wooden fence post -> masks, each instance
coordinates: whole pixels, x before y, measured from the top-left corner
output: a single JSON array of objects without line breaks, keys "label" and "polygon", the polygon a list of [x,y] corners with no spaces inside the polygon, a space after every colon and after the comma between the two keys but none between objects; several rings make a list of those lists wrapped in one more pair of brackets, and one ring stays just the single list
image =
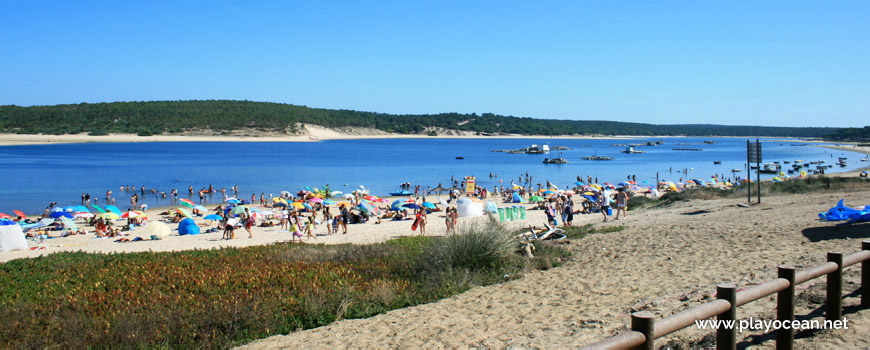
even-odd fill
[{"label": "wooden fence post", "polygon": [[[727,300],[731,305],[729,310],[718,315],[717,319],[721,321],[729,321],[736,322],[736,311],[737,307],[736,298],[736,285],[730,284],[719,284],[717,287],[717,298]],[[736,349],[736,335],[737,331],[736,326],[731,328],[723,327],[720,321],[720,326],[717,330],[716,341],[717,349]]]},{"label": "wooden fence post", "polygon": [[[862,291],[861,294],[862,296],[861,303],[864,308],[870,308],[870,260],[864,260],[861,267],[862,271],[861,278]],[[862,241],[862,250],[870,251],[870,240]]]},{"label": "wooden fence post", "polygon": [[843,253],[839,252],[830,252],[826,254],[828,262],[835,262],[838,266],[837,270],[836,270],[827,275],[827,289],[826,312],[826,320],[834,321],[842,319],[842,282],[843,260]]},{"label": "wooden fence post", "polygon": [[[794,320],[795,312],[795,278],[796,272],[794,266],[780,266],[778,269],[778,277],[786,279],[789,283],[789,287],[779,292],[777,296],[777,320],[788,322]],[[794,329],[785,329],[784,327],[777,330],[776,350],[789,350],[793,349]]]},{"label": "wooden fence post", "polygon": [[654,350],[654,328],[655,318],[654,314],[648,311],[642,311],[631,314],[631,330],[642,333],[645,337],[645,343],[635,348],[635,349]]}]

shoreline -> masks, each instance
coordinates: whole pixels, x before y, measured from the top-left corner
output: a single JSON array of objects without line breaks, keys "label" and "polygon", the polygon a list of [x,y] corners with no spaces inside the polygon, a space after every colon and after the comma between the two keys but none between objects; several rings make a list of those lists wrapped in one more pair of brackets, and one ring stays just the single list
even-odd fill
[{"label": "shoreline", "polygon": [[[439,139],[601,139],[610,140],[648,138],[666,138],[689,137],[684,135],[672,136],[610,135],[520,135],[516,134],[504,135],[477,135],[473,132],[453,131],[435,136],[431,136],[424,134],[403,134],[389,133],[374,129],[360,128],[333,129],[315,125],[306,125],[300,134],[293,135],[264,132],[253,130],[240,130],[229,135],[223,135],[191,132],[187,134],[142,136],[118,133],[99,136],[93,136],[85,133],[57,135],[0,133],[0,146],[81,143],[126,143],[149,142],[315,142],[329,140],[392,139],[411,139],[416,138]],[[715,136],[715,138],[736,138],[732,136]],[[807,142],[822,142],[815,140],[803,140]],[[260,134],[263,136],[250,136],[253,134]],[[759,138],[746,136],[746,138]]]}]

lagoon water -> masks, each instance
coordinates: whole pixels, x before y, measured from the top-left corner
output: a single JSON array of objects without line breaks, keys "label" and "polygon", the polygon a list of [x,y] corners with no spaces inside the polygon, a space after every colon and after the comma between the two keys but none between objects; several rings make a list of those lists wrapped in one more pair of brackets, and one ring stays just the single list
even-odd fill
[{"label": "lagoon water", "polygon": [[[441,183],[446,187],[451,186],[451,177],[477,176],[477,183],[491,189],[495,185],[507,185],[528,171],[533,177],[532,184],[551,182],[562,188],[572,186],[578,176],[598,178],[600,182],[617,183],[634,174],[639,182],[655,183],[657,173],[662,180],[709,179],[713,174],[745,176],[746,138],[725,138],[541,139],[401,139],[332,140],[319,142],[170,142],[57,144],[0,147],[0,212],[11,213],[13,209],[40,214],[51,201],[63,206],[80,203],[81,193],[86,192],[104,204],[106,190],[112,190],[118,207],[127,209],[131,193],[120,191],[122,184],[168,191],[177,187],[182,198],[188,197],[188,187],[193,186],[195,191],[213,184],[215,188],[238,186],[240,198],[250,198],[252,193],[278,194],[282,190],[295,192],[308,186],[317,187],[329,184],[331,189],[348,192],[362,185],[372,190],[374,195],[385,195],[396,190],[402,182],[434,187]],[[865,155],[806,145],[796,140],[762,139],[764,162],[802,160],[806,161],[823,160],[833,165],[839,157],[848,157],[848,167],[832,167],[828,172],[853,170],[868,164],[858,161]],[[541,155],[499,153],[491,150],[524,148],[533,144],[570,147],[568,151],[555,151]],[[637,147],[639,154],[620,153],[624,148],[613,144],[635,144],[662,139],[663,145]],[[151,205],[168,205],[168,199],[155,198],[149,192],[139,202]],[[570,160],[569,164],[542,164],[544,157],[560,157]],[[589,161],[581,158],[592,155],[614,157],[612,161]],[[699,148],[703,151],[680,151],[673,148]],[[222,197],[218,193],[211,202],[218,202]],[[496,173],[499,177],[490,179],[489,173]],[[743,169],[738,173],[732,173],[731,169]],[[707,139],[715,144],[703,144]]]}]

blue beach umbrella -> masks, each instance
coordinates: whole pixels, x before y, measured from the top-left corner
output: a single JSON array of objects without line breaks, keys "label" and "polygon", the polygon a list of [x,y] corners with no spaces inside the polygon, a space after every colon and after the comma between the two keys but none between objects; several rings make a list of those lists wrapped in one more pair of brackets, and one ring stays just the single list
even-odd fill
[{"label": "blue beach umbrella", "polygon": [[418,205],[414,203],[406,203],[402,205],[401,208],[413,209],[414,210],[422,208]]},{"label": "blue beach umbrella", "polygon": [[63,210],[65,212],[75,212],[76,208],[75,206],[66,206],[68,207],[64,207]]},{"label": "blue beach umbrella", "polygon": [[75,207],[75,212],[90,212],[90,211],[86,206],[82,205],[78,205],[76,206]]},{"label": "blue beach umbrella", "polygon": [[238,204],[242,203],[242,201],[236,198],[228,198],[225,203]]},{"label": "blue beach umbrella", "polygon": [[116,214],[120,216],[122,213],[119,208],[116,207],[112,205],[106,205],[105,208],[106,209],[111,212]]},{"label": "blue beach umbrella", "polygon": [[73,218],[73,215],[67,212],[63,211],[56,211],[49,214],[54,218],[59,218],[64,217],[69,218]]},{"label": "blue beach umbrella", "polygon": [[430,202],[423,202],[422,206],[431,209],[436,209],[436,205]]},{"label": "blue beach umbrella", "polygon": [[214,221],[218,221],[222,220],[222,217],[218,215],[214,214],[211,214],[204,217],[205,220]]}]

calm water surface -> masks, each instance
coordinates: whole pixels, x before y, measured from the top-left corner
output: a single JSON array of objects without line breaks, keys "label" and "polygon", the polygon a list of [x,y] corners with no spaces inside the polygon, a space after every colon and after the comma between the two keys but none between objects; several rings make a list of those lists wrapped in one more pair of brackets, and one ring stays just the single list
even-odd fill
[{"label": "calm water surface", "polygon": [[[103,204],[106,191],[112,189],[118,208],[127,209],[131,193],[119,191],[121,185],[145,186],[167,192],[176,187],[184,198],[190,185],[196,190],[213,185],[217,188],[238,186],[242,199],[263,192],[276,195],[283,190],[295,192],[308,186],[317,187],[329,184],[331,189],[348,192],[363,185],[379,196],[396,190],[402,182],[434,187],[442,182],[448,188],[452,177],[476,176],[478,184],[491,188],[498,184],[506,184],[528,171],[533,177],[533,184],[550,181],[562,188],[573,185],[578,175],[597,177],[600,182],[617,183],[634,174],[639,182],[655,183],[657,172],[662,180],[708,179],[713,174],[745,176],[746,140],[734,138],[645,138],[611,140],[559,139],[420,139],[335,140],[319,142],[169,142],[62,144],[0,147],[0,212],[10,213],[14,209],[40,214],[50,202],[55,201],[62,205],[80,204],[81,193],[86,192]],[[858,160],[864,155],[804,145],[799,141],[763,140],[764,161],[824,160],[829,164],[835,164],[838,157],[847,157],[849,166],[845,168],[835,167],[827,172],[853,170],[867,164]],[[510,154],[491,151],[502,149],[519,149],[533,144],[570,147],[568,151],[554,151],[547,155]],[[663,139],[664,145],[636,147],[640,154],[621,153],[625,148],[614,144],[642,143]],[[561,153],[571,164],[542,164],[544,157],[559,157]],[[139,203],[163,205],[169,203],[148,193]],[[580,159],[592,155],[614,157],[612,161],[591,161]],[[679,151],[672,148],[699,148],[703,151]],[[703,144],[704,140],[713,140],[716,144]],[[499,177],[490,179],[489,173],[497,173]],[[739,173],[732,173],[731,169],[745,169]]]}]

